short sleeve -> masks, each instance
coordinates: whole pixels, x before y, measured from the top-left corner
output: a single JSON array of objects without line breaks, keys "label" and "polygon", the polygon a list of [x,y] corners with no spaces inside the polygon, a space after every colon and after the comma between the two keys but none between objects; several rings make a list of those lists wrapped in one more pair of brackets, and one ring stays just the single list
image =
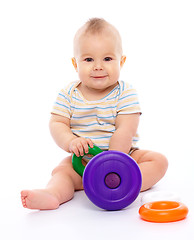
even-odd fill
[{"label": "short sleeve", "polygon": [[135,89],[130,85],[128,83],[122,82],[120,86],[121,89],[119,90],[121,91],[120,96],[118,100],[117,107],[117,114],[128,114],[137,113],[141,113],[140,105],[139,102],[137,93]]},{"label": "short sleeve", "polygon": [[70,96],[67,90],[66,89],[62,89],[58,95],[56,100],[53,106],[53,108],[51,112],[51,113],[63,116],[69,118],[71,117],[70,97]]}]

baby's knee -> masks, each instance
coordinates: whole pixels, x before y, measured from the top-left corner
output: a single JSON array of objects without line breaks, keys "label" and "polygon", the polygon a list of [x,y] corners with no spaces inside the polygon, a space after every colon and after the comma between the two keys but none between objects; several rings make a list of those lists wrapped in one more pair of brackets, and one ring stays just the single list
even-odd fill
[{"label": "baby's knee", "polygon": [[66,166],[59,165],[53,169],[51,174],[52,176],[56,174],[57,173],[62,172],[66,172]]},{"label": "baby's knee", "polygon": [[69,174],[72,170],[73,172],[73,166],[72,168],[71,159],[70,161],[69,157],[65,159],[58,165],[58,166],[54,168],[52,172],[52,176],[56,174],[57,173]]},{"label": "baby's knee", "polygon": [[166,173],[168,166],[168,161],[167,159],[163,154],[157,153],[157,156],[155,158],[155,162],[157,163],[158,167],[159,170],[162,175],[164,175]]}]

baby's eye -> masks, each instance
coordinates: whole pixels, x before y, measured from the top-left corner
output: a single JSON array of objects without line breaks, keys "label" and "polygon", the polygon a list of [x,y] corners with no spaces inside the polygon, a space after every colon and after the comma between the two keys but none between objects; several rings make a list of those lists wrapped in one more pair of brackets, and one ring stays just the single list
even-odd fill
[{"label": "baby's eye", "polygon": [[111,61],[113,59],[110,57],[106,57],[105,56],[104,61]]},{"label": "baby's eye", "polygon": [[94,60],[91,58],[85,58],[84,60],[87,62],[92,62]]}]

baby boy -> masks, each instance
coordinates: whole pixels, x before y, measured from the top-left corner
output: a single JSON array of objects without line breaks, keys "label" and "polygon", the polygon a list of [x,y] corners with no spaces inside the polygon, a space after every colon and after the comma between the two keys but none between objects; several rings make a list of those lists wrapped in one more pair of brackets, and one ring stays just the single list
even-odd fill
[{"label": "baby boy", "polygon": [[[142,150],[137,148],[138,135],[137,130],[141,113],[136,91],[128,83],[119,80],[120,71],[127,57],[123,55],[121,38],[116,28],[103,19],[92,18],[78,30],[74,39],[74,56],[72,59],[73,66],[78,74],[79,80],[70,84],[60,92],[53,108],[50,121],[50,128],[51,134],[57,145],[65,151],[71,154],[62,161],[52,172],[52,176],[45,189],[23,190],[21,194],[22,203],[24,207],[32,209],[57,209],[59,205],[72,199],[76,190],[83,190],[82,179],[74,170],[72,166],[72,153],[81,156],[88,152],[88,145],[92,148],[94,144],[104,150],[117,150],[129,154],[138,163],[142,176],[142,186],[141,191],[149,189],[163,177],[167,169],[168,163],[166,157],[159,153],[147,150]],[[84,158],[83,163],[87,164],[88,158]]]}]

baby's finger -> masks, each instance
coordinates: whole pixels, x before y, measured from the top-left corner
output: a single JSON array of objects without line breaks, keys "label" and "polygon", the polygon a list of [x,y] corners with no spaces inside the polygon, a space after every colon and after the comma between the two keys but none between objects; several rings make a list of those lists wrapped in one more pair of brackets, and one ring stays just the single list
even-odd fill
[{"label": "baby's finger", "polygon": [[89,153],[88,152],[88,142],[86,140],[83,144],[83,146],[85,154]]},{"label": "baby's finger", "polygon": [[79,153],[82,157],[84,154],[83,146],[80,142],[78,145],[77,143],[77,148],[79,152]]},{"label": "baby's finger", "polygon": [[78,158],[80,156],[79,152],[77,148],[78,147],[72,147],[71,152],[72,153],[74,153]]},{"label": "baby's finger", "polygon": [[91,139],[87,138],[87,144],[91,147],[89,148],[93,148],[93,143]]}]

